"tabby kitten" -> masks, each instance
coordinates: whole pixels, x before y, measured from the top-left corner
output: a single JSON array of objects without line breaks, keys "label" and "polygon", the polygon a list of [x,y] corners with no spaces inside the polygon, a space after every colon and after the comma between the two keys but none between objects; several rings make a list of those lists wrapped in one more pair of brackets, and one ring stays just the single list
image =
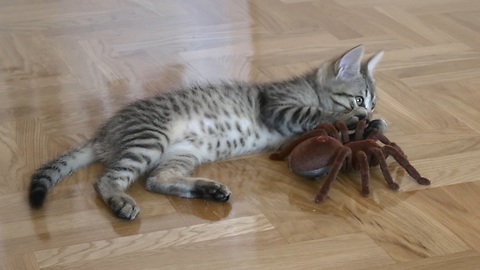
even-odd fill
[{"label": "tabby kitten", "polygon": [[146,176],[146,189],[153,192],[189,198],[203,198],[227,202],[231,193],[226,186],[209,179],[190,177],[195,167],[202,163],[225,159],[244,154],[275,149],[288,140],[315,127],[320,123],[343,120],[352,127],[361,119],[369,119],[375,107],[376,97],[372,74],[384,52],[377,53],[362,65],[361,61],[364,50],[360,45],[345,53],[342,57],[333,60],[302,76],[279,82],[259,84],[233,82],[220,84],[197,85],[158,95],[152,98],[137,101],[125,107],[105,123],[93,138],[81,146],[40,167],[32,176],[29,194],[30,203],[34,207],[41,207],[49,190],[66,176],[78,169],[94,162],[102,162],[106,166],[105,171],[95,184],[96,191],[119,218],[133,220],[139,213],[139,208],[132,197],[126,194],[126,189],[139,177]]}]

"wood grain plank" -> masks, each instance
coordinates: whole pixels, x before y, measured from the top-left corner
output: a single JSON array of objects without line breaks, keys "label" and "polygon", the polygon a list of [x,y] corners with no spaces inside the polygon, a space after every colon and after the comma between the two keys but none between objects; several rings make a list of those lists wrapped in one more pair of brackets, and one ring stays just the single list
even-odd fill
[{"label": "wood grain plank", "polygon": [[[120,267],[129,268],[134,268],[137,262],[142,261],[142,267],[149,268],[158,268],[205,269],[209,268],[218,269],[250,269],[254,268],[263,269],[288,269],[309,267],[327,269],[347,268],[352,269],[371,269],[383,264],[390,264],[394,262],[365,234],[355,234],[342,236],[321,240],[307,241],[296,244],[266,246],[258,249],[245,245],[241,245],[234,247],[228,247],[199,250],[181,249],[174,249],[169,252],[145,253],[139,254],[135,257],[130,256],[116,257],[101,262],[95,261],[70,264],[66,266],[81,269],[87,269],[93,266],[108,269],[112,269]],[[44,269],[60,269],[54,267]]]}]

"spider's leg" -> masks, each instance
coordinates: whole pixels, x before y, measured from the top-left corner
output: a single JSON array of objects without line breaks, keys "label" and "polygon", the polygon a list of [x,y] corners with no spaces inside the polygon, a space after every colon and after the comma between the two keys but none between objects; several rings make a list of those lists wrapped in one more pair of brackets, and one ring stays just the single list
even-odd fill
[{"label": "spider's leg", "polygon": [[318,128],[315,129],[322,129],[326,131],[328,136],[329,136],[338,140],[341,141],[341,140],[339,132],[335,127],[335,126],[329,123],[323,123],[316,127]]},{"label": "spider's leg", "polygon": [[430,180],[421,176],[419,172],[411,165],[406,157],[396,148],[392,146],[387,145],[382,148],[383,152],[387,153],[394,157],[394,158],[407,172],[410,176],[416,180],[418,184],[423,185],[428,185],[430,184]]},{"label": "spider's leg", "polygon": [[375,140],[379,140],[385,144],[389,144],[391,142],[388,140],[389,139],[385,137],[386,141],[388,141],[388,143],[386,143],[378,138],[377,135],[377,134],[381,134],[377,131],[379,130],[372,130],[368,136],[366,137],[367,141],[369,139]]},{"label": "spider's leg", "polygon": [[326,197],[330,189],[330,187],[332,183],[336,178],[339,171],[342,167],[343,164],[345,160],[348,156],[351,156],[351,150],[347,147],[342,147],[337,153],[334,161],[326,179],[325,182],[318,193],[315,198],[315,202],[318,203],[322,202]]},{"label": "spider's leg", "polygon": [[399,190],[399,185],[393,181],[392,177],[388,169],[388,167],[386,163],[384,154],[382,150],[382,148],[375,148],[373,147],[369,149],[369,153],[370,152],[378,159],[381,170],[388,185],[392,190]]},{"label": "spider's leg", "polygon": [[[342,142],[344,144],[348,143],[350,140],[349,134],[348,133],[348,129],[346,125],[343,121],[336,121],[335,124],[336,128],[340,131]],[[361,121],[362,122],[361,120],[359,123],[359,125]]]},{"label": "spider's leg", "polygon": [[369,181],[370,177],[369,170],[370,168],[368,162],[368,158],[365,152],[361,151],[360,151],[356,153],[358,165],[357,163],[357,165],[359,169],[361,174],[362,186],[362,196],[367,197],[370,193]]},{"label": "spider's leg", "polygon": [[363,138],[367,122],[365,121],[367,120],[361,120],[357,125],[356,129],[354,135],[355,133],[354,140],[356,141],[363,140]]},{"label": "spider's leg", "polygon": [[320,136],[327,136],[327,132],[325,130],[321,129],[316,129],[309,132],[305,133],[300,137],[293,141],[282,150],[278,152],[274,153],[270,155],[270,159],[275,160],[282,160],[290,154],[294,148],[304,141],[310,138]]},{"label": "spider's leg", "polygon": [[[372,131],[367,138],[368,139],[378,140],[384,144],[387,145],[394,147],[403,155],[406,157],[403,150],[394,142],[392,142],[384,135],[377,130],[372,130]],[[386,158],[390,155],[387,153],[385,153],[385,158]]]}]

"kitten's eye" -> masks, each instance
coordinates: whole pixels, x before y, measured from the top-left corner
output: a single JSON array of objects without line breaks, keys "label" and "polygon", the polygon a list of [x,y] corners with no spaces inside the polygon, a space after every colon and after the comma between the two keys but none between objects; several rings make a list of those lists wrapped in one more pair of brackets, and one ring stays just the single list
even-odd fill
[{"label": "kitten's eye", "polygon": [[360,96],[356,96],[358,97],[355,97],[356,102],[358,106],[363,106],[364,104],[364,98]]}]

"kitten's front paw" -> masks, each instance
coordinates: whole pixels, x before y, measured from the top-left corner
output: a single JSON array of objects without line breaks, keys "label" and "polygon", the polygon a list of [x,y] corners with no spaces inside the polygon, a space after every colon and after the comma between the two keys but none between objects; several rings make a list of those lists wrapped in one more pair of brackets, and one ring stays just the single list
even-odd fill
[{"label": "kitten's front paw", "polygon": [[339,119],[344,122],[348,128],[350,130],[351,130],[355,129],[359,121],[367,118],[368,117],[368,113],[366,109],[362,107],[358,107],[349,112]]},{"label": "kitten's front paw", "polygon": [[131,220],[135,219],[138,214],[139,214],[140,210],[133,199],[127,195],[116,195],[108,199],[108,204],[116,215],[118,217],[122,219]]},{"label": "kitten's front paw", "polygon": [[200,179],[195,182],[194,188],[191,192],[194,198],[198,198],[209,199],[222,202],[225,202],[229,200],[231,193],[227,186],[223,185],[207,179]]}]

